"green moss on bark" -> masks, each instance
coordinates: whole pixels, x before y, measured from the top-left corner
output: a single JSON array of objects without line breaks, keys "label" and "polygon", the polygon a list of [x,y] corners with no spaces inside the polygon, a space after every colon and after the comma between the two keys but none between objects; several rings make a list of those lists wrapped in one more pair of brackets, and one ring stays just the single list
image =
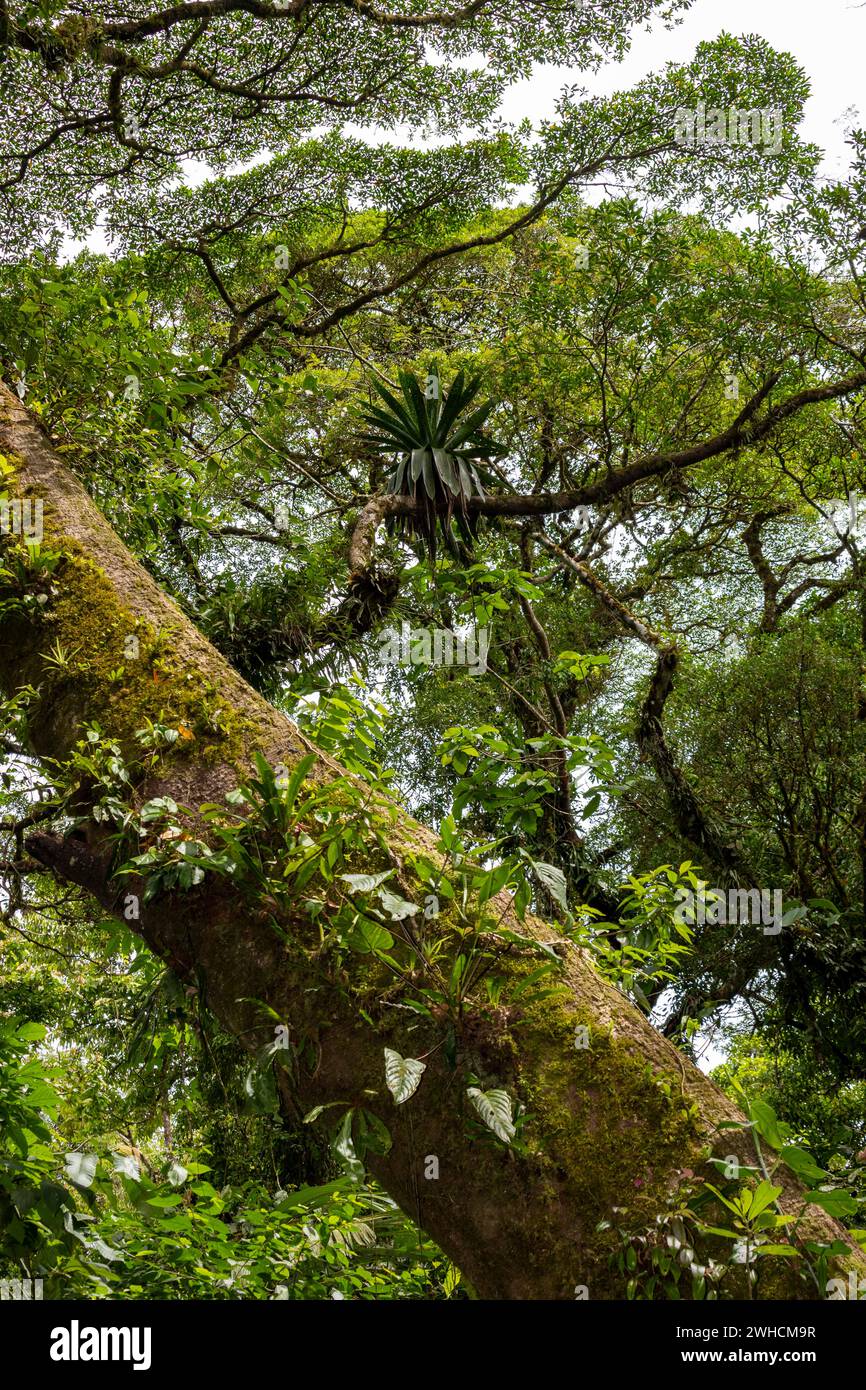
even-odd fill
[{"label": "green moss on bark", "polygon": [[[113,585],[75,543],[65,542],[64,558],[53,577],[54,596],[41,612],[37,634],[20,632],[21,682],[39,686],[40,697],[33,716],[56,748],[69,751],[82,733],[82,710],[130,759],[141,750],[135,734],[149,723],[162,722],[182,732],[167,757],[185,756],[206,763],[228,764],[240,771],[262,739],[262,731],[221,700],[217,684],[206,681],[198,670],[187,668],[173,631],[159,631],[119,603]],[[129,637],[137,640],[138,656],[130,657],[124,654]],[[61,653],[62,665],[53,658],[52,651]]]}]

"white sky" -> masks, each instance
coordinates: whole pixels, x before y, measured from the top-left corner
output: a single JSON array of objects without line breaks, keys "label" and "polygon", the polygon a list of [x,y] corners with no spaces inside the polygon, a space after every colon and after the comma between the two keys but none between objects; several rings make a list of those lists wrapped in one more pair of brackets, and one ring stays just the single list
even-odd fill
[{"label": "white sky", "polygon": [[622,64],[608,64],[598,73],[582,77],[565,68],[541,67],[533,78],[515,85],[504,102],[503,113],[509,119],[528,117],[534,121],[552,114],[555,97],[563,83],[578,81],[592,93],[604,94],[630,86],[669,61],[684,62],[690,60],[698,43],[727,31],[735,36],[757,33],[778,49],[791,52],[810,78],[812,90],[800,135],[827,150],[825,173],[838,176],[844,166],[846,152],[840,119],[848,108],[866,107],[864,60],[866,56],[866,3],[854,3],[850,0],[823,0],[820,5],[799,0],[697,0],[673,31],[659,23],[651,32],[636,29],[631,50]]}]

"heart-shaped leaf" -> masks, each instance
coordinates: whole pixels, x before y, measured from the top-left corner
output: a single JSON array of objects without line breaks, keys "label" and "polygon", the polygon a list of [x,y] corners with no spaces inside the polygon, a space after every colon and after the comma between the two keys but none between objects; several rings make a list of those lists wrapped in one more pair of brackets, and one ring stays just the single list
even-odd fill
[{"label": "heart-shaped leaf", "polygon": [[377,893],[385,910],[393,921],[401,921],[418,913],[420,909],[417,905],[383,888]]},{"label": "heart-shaped leaf", "polygon": [[348,883],[352,892],[365,893],[371,892],[392,875],[393,869],[377,874],[340,874],[339,878]]},{"label": "heart-shaped leaf", "polygon": [[484,1123],[503,1143],[510,1144],[516,1132],[513,1120],[510,1098],[505,1090],[495,1089],[484,1092],[476,1087],[470,1087],[467,1091],[470,1100]]},{"label": "heart-shaped leaf", "polygon": [[73,1151],[65,1154],[65,1172],[70,1181],[81,1187],[91,1187],[97,1169],[98,1157],[96,1153],[84,1153]]},{"label": "heart-shaped leaf", "polygon": [[421,1077],[427,1065],[416,1059],[403,1057],[397,1052],[388,1048],[384,1048],[386,1082],[396,1104],[403,1104],[414,1094],[420,1083]]},{"label": "heart-shaped leaf", "polygon": [[540,882],[553,899],[563,910],[567,911],[566,879],[562,870],[558,867],[545,862],[532,860],[532,867]]},{"label": "heart-shaped leaf", "polygon": [[114,1170],[135,1181],[140,1181],[141,1176],[139,1164],[133,1156],[116,1153],[114,1155]]}]

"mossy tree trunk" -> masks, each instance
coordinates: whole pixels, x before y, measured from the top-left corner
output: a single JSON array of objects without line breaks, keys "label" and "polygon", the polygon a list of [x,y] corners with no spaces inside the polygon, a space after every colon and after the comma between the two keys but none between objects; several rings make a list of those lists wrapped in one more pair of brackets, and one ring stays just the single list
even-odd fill
[{"label": "mossy tree trunk", "polygon": [[[274,1015],[288,1025],[292,1067],[278,1070],[283,1101],[297,1113],[332,1102],[362,1105],[389,1128],[393,1147],[368,1161],[377,1179],[457,1263],[481,1296],[512,1299],[571,1298],[584,1285],[590,1299],[624,1296],[624,1278],[610,1262],[613,1232],[596,1230],[618,1207],[618,1226],[649,1225],[677,1189],[702,1173],[710,1150],[755,1162],[745,1132],[717,1127],[740,1117],[734,1105],[596,973],[579,949],[562,943],[565,993],[522,1006],[507,1003],[466,1016],[454,1050],[443,1047],[440,1026],[395,1005],[371,955],[349,957],[337,972],[312,940],[309,920],[301,911],[281,935],[229,879],[208,875],[198,888],[158,896],[132,924],[252,1054],[274,1040]],[[146,718],[191,732],[136,789],[137,802],[165,794],[187,808],[218,802],[247,775],[254,751],[290,767],[311,749],[297,729],[242,681],[129,554],[15,396],[0,383],[0,448],[14,468],[9,494],[43,500],[46,545],[65,554],[40,605],[7,609],[0,621],[0,679],[7,695],[28,684],[36,690],[27,725],[35,753],[64,760],[90,723],[130,752]],[[106,909],[120,916],[132,884],[112,878],[105,832],[83,808],[83,829],[70,838],[35,832],[28,841],[31,853],[65,880],[85,886]],[[484,1135],[465,1093],[470,1075],[484,1088],[503,1087],[528,1115],[516,1149]],[[427,1061],[415,1096],[397,1108],[384,1082],[384,1048]],[[429,833],[398,810],[389,831],[394,857],[436,843]],[[812,1207],[805,1225],[819,1240],[845,1237],[836,1223]],[[762,1288],[809,1298],[808,1287],[781,1268]],[[326,782],[344,774],[321,753],[312,776]],[[792,1211],[802,1207],[801,1189],[788,1177],[782,1201]],[[45,662],[45,654],[58,640],[71,657],[64,666]],[[541,922],[520,926],[549,941],[555,934]],[[519,975],[526,965],[505,958],[498,973]],[[863,1255],[854,1249],[839,1265],[864,1267]],[[139,638],[138,660],[125,656],[131,634]],[[586,1026],[588,1047],[575,1046],[578,1025]]]}]

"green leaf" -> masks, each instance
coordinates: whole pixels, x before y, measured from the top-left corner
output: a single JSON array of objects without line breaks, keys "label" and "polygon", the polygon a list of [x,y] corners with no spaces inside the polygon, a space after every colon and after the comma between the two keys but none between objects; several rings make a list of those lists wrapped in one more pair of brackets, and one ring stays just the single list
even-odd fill
[{"label": "green leaf", "polygon": [[473,494],[473,486],[471,477],[466,466],[460,458],[456,456],[456,461],[458,469],[462,492],[467,499],[471,498]]},{"label": "green leaf", "polygon": [[806,1182],[815,1182],[827,1177],[827,1171],[818,1166],[812,1155],[805,1150],[793,1145],[784,1145],[779,1152],[780,1159],[802,1180]]},{"label": "green leaf", "polygon": [[777,1200],[782,1191],[782,1187],[775,1187],[764,1179],[758,1185],[753,1194],[749,1211],[750,1220],[769,1207]]},{"label": "green leaf", "polygon": [[741,1217],[742,1213],[741,1207],[733,1203],[725,1197],[721,1191],[712,1184],[707,1182],[704,1186],[711,1192],[736,1216]]},{"label": "green leaf", "polygon": [[317,754],[306,754],[298,763],[293,770],[287,782],[286,786],[280,789],[280,795],[283,802],[289,807],[293,806],[299,790],[306,777],[318,760]]},{"label": "green leaf", "polygon": [[96,1153],[85,1153],[73,1151],[65,1154],[65,1172],[70,1181],[80,1187],[89,1188],[92,1184],[96,1173],[98,1162],[98,1157]]},{"label": "green leaf", "polygon": [[379,888],[378,896],[385,910],[393,921],[401,921],[418,913],[421,909],[415,904],[384,888]]},{"label": "green leaf", "polygon": [[318,1105],[314,1107],[303,1116],[303,1124],[313,1124],[317,1118],[328,1109],[340,1106],[345,1102],[336,1101]]},{"label": "green leaf", "polygon": [[355,1139],[355,1147],[359,1157],[364,1157],[367,1152],[371,1152],[379,1154],[387,1154],[392,1146],[392,1137],[384,1122],[370,1111],[363,1108],[357,1112],[357,1131]]},{"label": "green leaf", "polygon": [[481,386],[481,377],[474,377],[464,388],[464,374],[461,369],[448,392],[438,424],[438,436],[441,443],[445,441],[452,426],[458,415],[468,407],[472,400],[476,397]]},{"label": "green leaf", "polygon": [[[406,408],[377,378],[373,377],[371,381],[372,386],[385,401],[403,426],[411,435],[416,435],[415,422]],[[373,405],[372,410],[379,409]]]},{"label": "green leaf", "polygon": [[396,1104],[401,1105],[414,1094],[426,1069],[426,1064],[416,1059],[403,1057],[397,1052],[388,1048],[384,1048],[386,1082]]},{"label": "green leaf", "polygon": [[542,861],[533,860],[530,861],[533,869],[540,882],[553,899],[564,911],[568,911],[567,896],[567,885],[565,875],[560,868]]},{"label": "green leaf", "polygon": [[831,1191],[808,1191],[805,1196],[806,1201],[820,1207],[831,1216],[839,1218],[856,1214],[859,1208],[858,1202],[849,1194],[839,1190]]},{"label": "green leaf", "polygon": [[380,953],[389,951],[394,946],[394,939],[390,932],[382,925],[368,918],[361,918],[356,930],[352,935],[349,943],[352,948],[362,953],[371,952],[376,952]]},{"label": "green leaf", "polygon": [[382,439],[381,434],[367,437],[368,441],[393,447],[394,442],[407,449],[417,447],[419,442],[416,434],[401,422],[377,407],[372,407],[364,413],[363,419],[374,430],[383,431],[388,439]]},{"label": "green leaf", "polygon": [[418,437],[432,447],[434,441],[431,435],[430,420],[425,399],[415,376],[409,373],[401,372],[399,377],[408,403],[418,422]]},{"label": "green leaf", "polygon": [[485,1125],[505,1144],[510,1144],[516,1133],[512,1116],[511,1099],[504,1089],[495,1089],[485,1092],[476,1087],[471,1087],[467,1089],[468,1097]]},{"label": "green leaf", "polygon": [[443,449],[437,448],[432,451],[438,475],[447,488],[457,497],[460,493],[460,483],[455,463],[450,453]]},{"label": "green leaf", "polygon": [[247,1071],[244,1081],[244,1091],[248,1100],[249,1108],[255,1113],[264,1114],[275,1113],[278,1108],[278,1099],[276,1081],[272,1065],[258,1063]]},{"label": "green leaf", "polygon": [[408,460],[405,456],[398,461],[393,473],[390,478],[388,484],[388,491],[393,494],[400,495],[403,489]]},{"label": "green leaf", "polygon": [[760,1100],[755,1100],[750,1104],[749,1113],[762,1137],[774,1148],[778,1149],[784,1146],[785,1140],[779,1125],[778,1118],[770,1105]]},{"label": "green leaf", "polygon": [[[328,1184],[311,1187],[305,1187],[281,1197],[275,1204],[278,1210],[287,1212],[298,1206],[314,1208],[327,1204],[334,1195],[345,1191],[345,1177],[340,1178]],[[327,1107],[316,1107],[319,1111]]]},{"label": "green leaf", "polygon": [[337,877],[348,883],[353,892],[362,893],[370,893],[393,874],[394,869],[373,875],[367,874],[342,874]]},{"label": "green leaf", "polygon": [[429,498],[433,501],[436,497],[436,474],[434,468],[433,456],[431,450],[425,450],[423,460],[423,481]]},{"label": "green leaf", "polygon": [[351,1173],[360,1179],[363,1175],[363,1166],[357,1156],[352,1139],[352,1131],[355,1114],[354,1108],[349,1108],[346,1113],[338,1129],[333,1142],[333,1148]]},{"label": "green leaf", "polygon": [[493,408],[493,402],[488,402],[472,413],[446,441],[448,449],[453,452],[470,439],[483,425]]},{"label": "green leaf", "polygon": [[38,1042],[42,1041],[46,1034],[47,1030],[44,1025],[32,1022],[28,1022],[19,1026],[16,1030],[16,1037],[25,1042]]}]

